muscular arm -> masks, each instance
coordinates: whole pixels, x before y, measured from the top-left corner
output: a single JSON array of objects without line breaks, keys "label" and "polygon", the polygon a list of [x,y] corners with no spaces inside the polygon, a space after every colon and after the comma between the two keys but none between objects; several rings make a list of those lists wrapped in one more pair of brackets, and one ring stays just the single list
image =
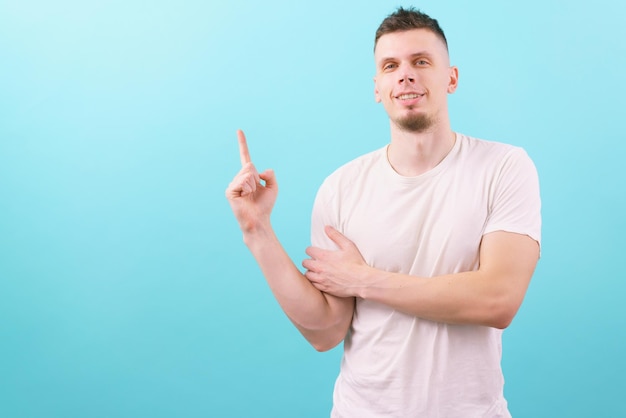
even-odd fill
[{"label": "muscular arm", "polygon": [[319,351],[331,349],[343,340],[351,323],[354,306],[354,297],[343,298],[326,294],[317,289],[308,281],[291,260],[275,235],[270,222],[270,216],[277,194],[278,189],[274,174],[271,169],[259,174],[250,159],[245,137],[240,130],[238,133],[242,168],[227,188],[226,196],[243,232],[244,241],[259,265],[265,278],[278,302],[286,314],[306,339]]},{"label": "muscular arm", "polygon": [[366,265],[354,244],[334,229],[327,227],[327,233],[339,247],[339,251],[328,251],[310,247],[307,252],[311,258],[302,263],[308,269],[306,276],[319,290],[340,296],[353,295],[385,304],[393,308],[415,316],[435,321],[456,324],[475,324],[505,329],[511,322],[521,304],[538,260],[539,247],[536,241],[525,235],[499,231],[487,234],[483,237],[480,249],[480,265],[478,270],[428,278],[385,272]]},{"label": "muscular arm", "polygon": [[244,241],[257,261],[276,299],[285,313],[306,339],[319,351],[325,351],[335,346],[342,341],[351,322],[354,302],[354,298],[342,298],[322,293],[312,285],[297,268],[285,251],[271,228],[266,226],[244,234]]}]

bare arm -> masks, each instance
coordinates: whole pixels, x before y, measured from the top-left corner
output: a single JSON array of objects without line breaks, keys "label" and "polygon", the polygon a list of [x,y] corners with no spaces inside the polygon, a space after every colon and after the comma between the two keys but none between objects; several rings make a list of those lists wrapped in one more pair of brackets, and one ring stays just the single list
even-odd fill
[{"label": "bare arm", "polygon": [[352,295],[379,302],[409,314],[434,321],[458,324],[475,324],[505,329],[511,322],[521,304],[538,260],[539,248],[538,243],[528,236],[501,231],[492,232],[484,236],[480,248],[480,265],[477,271],[473,271],[428,278],[423,278],[378,270],[366,265],[355,245],[336,230],[327,227],[327,233],[339,247],[339,251],[328,251],[317,248],[307,248],[307,254],[312,257],[302,263],[308,269],[306,276],[316,288],[334,295],[343,296]]},{"label": "bare arm", "polygon": [[343,340],[351,322],[354,306],[354,297],[345,298],[326,294],[317,289],[308,281],[291,260],[275,235],[270,220],[270,215],[277,196],[278,189],[274,173],[270,169],[259,174],[251,161],[244,133],[238,130],[240,154],[242,167],[226,190],[226,196],[243,233],[244,241],[259,265],[275,297],[286,314],[307,340],[319,351],[329,350]]}]

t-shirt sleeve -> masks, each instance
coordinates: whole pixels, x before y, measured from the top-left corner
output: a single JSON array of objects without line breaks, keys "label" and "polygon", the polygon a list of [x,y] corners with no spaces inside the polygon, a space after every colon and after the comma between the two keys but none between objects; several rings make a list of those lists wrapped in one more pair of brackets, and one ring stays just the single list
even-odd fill
[{"label": "t-shirt sleeve", "polygon": [[496,172],[490,202],[489,214],[484,231],[485,234],[499,230],[527,235],[541,244],[541,205],[539,184],[537,171],[535,165],[525,151],[520,148],[514,148],[504,156]]},{"label": "t-shirt sleeve", "polygon": [[316,195],[312,211],[311,224],[311,244],[316,247],[333,250],[338,248],[331,239],[325,234],[324,227],[328,225],[338,228],[336,201],[336,192],[330,184],[327,178],[319,189]]}]

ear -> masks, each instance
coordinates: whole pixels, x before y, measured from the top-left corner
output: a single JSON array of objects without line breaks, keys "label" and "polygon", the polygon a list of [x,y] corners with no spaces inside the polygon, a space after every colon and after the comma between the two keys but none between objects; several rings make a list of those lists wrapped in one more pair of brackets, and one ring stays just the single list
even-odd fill
[{"label": "ear", "polygon": [[449,74],[449,82],[447,90],[448,93],[451,94],[455,92],[458,86],[459,75],[458,68],[455,66],[451,66],[449,69],[450,73]]},{"label": "ear", "polygon": [[376,76],[373,77],[374,85],[374,90],[376,104],[381,102],[381,99],[377,85],[377,81]]}]

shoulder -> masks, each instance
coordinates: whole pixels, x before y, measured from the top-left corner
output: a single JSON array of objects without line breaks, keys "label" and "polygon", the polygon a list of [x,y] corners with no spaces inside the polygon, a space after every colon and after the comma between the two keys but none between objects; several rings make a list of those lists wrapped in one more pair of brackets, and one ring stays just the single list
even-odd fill
[{"label": "shoulder", "polygon": [[373,175],[382,162],[386,159],[386,152],[387,146],[381,148],[360,156],[342,165],[329,175],[324,181],[323,185],[334,185],[332,186],[348,185],[358,181],[370,175]]},{"label": "shoulder", "polygon": [[367,183],[371,176],[376,176],[380,169],[386,159],[386,146],[384,147],[360,156],[342,165],[325,178],[318,190],[316,196],[316,202],[321,204],[330,205],[334,202],[337,203],[337,198],[342,197],[342,199],[358,195],[362,186]]},{"label": "shoulder", "polygon": [[483,156],[493,156],[491,157],[503,156],[509,154],[525,154],[523,148],[507,143],[473,137],[462,134],[458,134],[458,139],[460,142],[460,152],[470,155]]},{"label": "shoulder", "polygon": [[532,161],[524,149],[521,147],[506,143],[472,137],[458,133],[459,147],[459,158],[471,164],[475,164],[483,166],[488,166],[494,169],[502,168],[503,166],[514,165],[522,165],[534,167]]}]

